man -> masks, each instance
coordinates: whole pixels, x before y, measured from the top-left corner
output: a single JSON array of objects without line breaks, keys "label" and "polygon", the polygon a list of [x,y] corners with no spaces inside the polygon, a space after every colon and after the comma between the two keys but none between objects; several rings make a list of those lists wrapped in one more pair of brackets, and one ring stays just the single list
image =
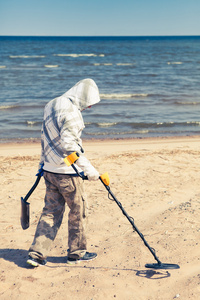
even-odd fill
[{"label": "man", "polygon": [[98,254],[87,252],[87,247],[85,227],[87,212],[87,204],[83,185],[83,181],[75,172],[73,168],[66,165],[63,159],[70,154],[75,151],[79,154],[79,158],[76,162],[76,166],[79,172],[84,172],[90,181],[99,179],[99,174],[84,155],[82,146],[81,133],[85,126],[82,118],[81,111],[99,102],[100,98],[98,88],[92,79],[84,79],[79,82],[63,95],[50,101],[45,107],[41,141],[42,150],[41,152],[40,171],[44,172],[44,177],[46,186],[45,205],[38,223],[33,242],[29,250],[28,264],[34,267],[45,264],[48,251],[61,225],[66,203],[70,209],[68,219],[68,254],[67,263],[72,264],[82,261],[90,260],[95,258]]}]

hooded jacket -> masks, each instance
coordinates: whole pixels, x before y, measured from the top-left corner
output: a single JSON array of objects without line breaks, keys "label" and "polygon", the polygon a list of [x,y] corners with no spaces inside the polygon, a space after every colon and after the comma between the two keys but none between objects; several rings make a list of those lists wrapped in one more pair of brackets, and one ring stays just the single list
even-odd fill
[{"label": "hooded jacket", "polygon": [[100,99],[98,87],[92,79],[85,79],[80,81],[63,95],[50,101],[45,107],[44,112],[44,118],[42,127],[41,144],[42,147],[40,164],[44,164],[43,169],[50,172],[64,174],[74,174],[75,172],[72,167],[69,167],[65,164],[63,159],[74,151],[78,152],[80,156],[76,163],[78,171],[83,171],[87,176],[95,170],[91,163],[86,158],[83,153],[81,136],[82,130],[85,128],[82,116],[81,111],[99,102]]}]

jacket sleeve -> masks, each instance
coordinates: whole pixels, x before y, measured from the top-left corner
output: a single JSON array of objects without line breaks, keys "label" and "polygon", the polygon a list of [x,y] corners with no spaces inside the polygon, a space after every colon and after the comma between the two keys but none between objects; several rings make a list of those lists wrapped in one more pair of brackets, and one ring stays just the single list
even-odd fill
[{"label": "jacket sleeve", "polygon": [[95,168],[90,162],[84,155],[80,155],[79,159],[76,161],[76,165],[81,168],[84,172],[84,174],[88,176],[88,178],[93,177],[93,176],[97,178],[95,179],[98,179],[99,175],[98,171]]},{"label": "jacket sleeve", "polygon": [[84,174],[90,177],[97,173],[96,169],[93,166],[90,162],[84,155],[82,152],[82,141],[80,137],[82,131],[84,127],[84,124],[78,115],[73,114],[73,118],[69,118],[69,116],[68,115],[68,119],[64,121],[62,127],[60,131],[60,134],[62,146],[64,150],[64,157],[68,156],[69,155],[73,152],[78,152],[79,156],[79,158],[76,163],[77,166],[81,168],[82,171],[84,171]]}]

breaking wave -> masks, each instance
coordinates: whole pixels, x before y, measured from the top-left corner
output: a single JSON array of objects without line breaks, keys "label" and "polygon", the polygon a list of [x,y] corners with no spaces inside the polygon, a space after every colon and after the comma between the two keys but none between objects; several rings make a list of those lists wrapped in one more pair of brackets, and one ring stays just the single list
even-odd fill
[{"label": "breaking wave", "polygon": [[131,98],[144,97],[148,97],[148,94],[144,93],[132,94],[133,93],[123,94],[113,93],[111,94],[100,94],[100,98],[103,99],[124,99]]},{"label": "breaking wave", "polygon": [[86,54],[88,53],[84,54],[77,54],[74,53],[70,54],[54,54],[54,56],[69,57],[75,57],[73,58],[82,57],[103,57],[106,55],[104,54],[98,54],[90,53]]},{"label": "breaking wave", "polygon": [[49,68],[56,68],[60,66],[58,65],[44,65],[44,67]]},{"label": "breaking wave", "polygon": [[35,121],[28,121],[27,119],[26,124],[31,127],[36,125],[41,124],[41,122]]},{"label": "breaking wave", "polygon": [[177,65],[183,64],[183,62],[167,62],[168,65],[172,64]]},{"label": "breaking wave", "polygon": [[117,124],[117,122],[110,123],[106,122],[104,123],[97,123],[98,127],[109,127],[113,126]]},{"label": "breaking wave", "polygon": [[175,104],[178,105],[200,105],[200,102],[198,101],[192,101],[194,102],[186,101],[175,101]]},{"label": "breaking wave", "polygon": [[17,105],[2,105],[4,106],[0,106],[0,110],[5,110],[19,108],[19,106]]},{"label": "breaking wave", "polygon": [[111,63],[95,63],[92,65],[97,66],[110,66],[114,65],[119,66],[133,66],[136,64],[134,63],[113,63],[115,64]]},{"label": "breaking wave", "polygon": [[47,56],[43,55],[11,55],[8,57],[13,58],[43,58]]}]

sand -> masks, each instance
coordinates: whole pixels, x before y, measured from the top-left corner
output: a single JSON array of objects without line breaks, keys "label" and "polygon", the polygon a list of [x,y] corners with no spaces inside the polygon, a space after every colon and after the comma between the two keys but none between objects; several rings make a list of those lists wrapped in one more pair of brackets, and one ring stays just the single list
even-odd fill
[{"label": "sand", "polygon": [[108,193],[100,181],[92,182],[85,182],[89,203],[88,236],[88,250],[97,252],[98,256],[94,261],[73,266],[66,265],[67,245],[67,207],[62,225],[49,253],[47,265],[33,269],[26,265],[27,251],[32,242],[38,219],[42,210],[45,187],[43,177],[30,199],[31,214],[30,227],[26,230],[22,230],[20,222],[20,198],[25,196],[35,181],[40,152],[40,143],[0,144],[1,192],[0,206],[1,210],[0,289],[0,300],[30,299],[57,299],[61,300],[72,299],[86,300],[107,299],[167,300],[172,299],[200,299],[200,170],[200,137],[182,137],[176,138],[84,141],[86,155],[101,174],[107,171],[110,177],[110,188],[129,215],[133,218],[135,223],[162,262],[179,264],[181,269],[171,270],[156,270],[144,268],[146,263],[156,263],[155,259],[133,228],[114,201],[108,199]]}]

